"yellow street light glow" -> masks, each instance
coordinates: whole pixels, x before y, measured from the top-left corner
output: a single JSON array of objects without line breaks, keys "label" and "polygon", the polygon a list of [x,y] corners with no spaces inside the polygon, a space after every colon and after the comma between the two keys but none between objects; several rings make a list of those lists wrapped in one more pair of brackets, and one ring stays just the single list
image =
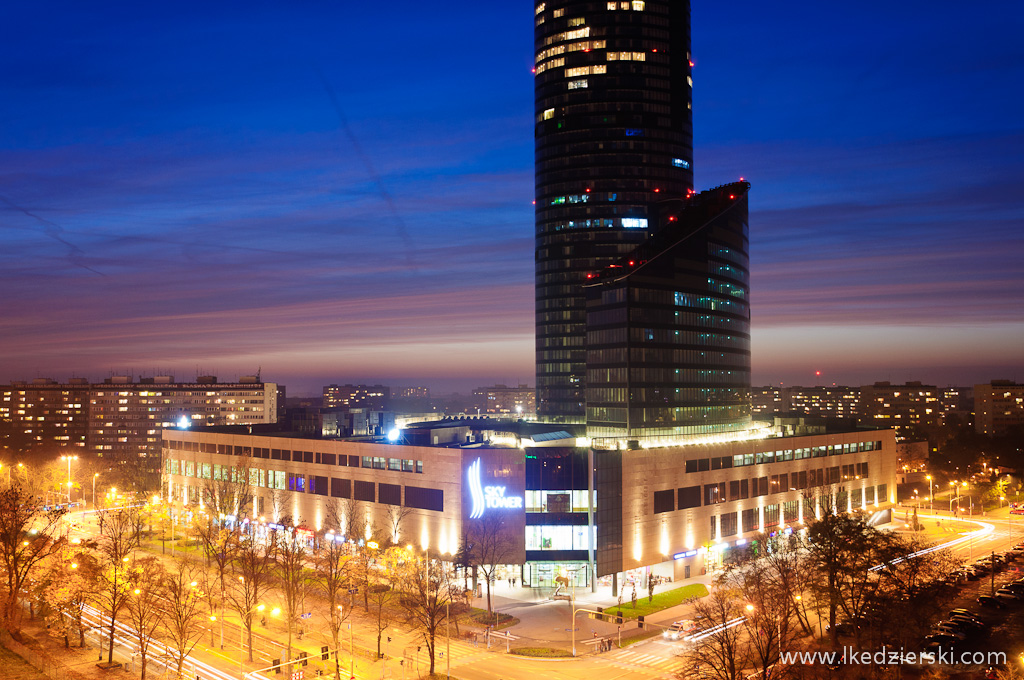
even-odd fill
[{"label": "yellow street light glow", "polygon": [[73,569],[77,569],[78,565],[78,564],[73,562],[71,565],[72,570]]},{"label": "yellow street light glow", "polygon": [[262,611],[265,609],[265,605],[262,605],[262,604],[257,607],[257,611]]},{"label": "yellow street light glow", "polygon": [[134,594],[138,595],[141,594],[141,590],[139,589],[135,589],[134,592]]},{"label": "yellow street light glow", "polygon": [[281,610],[277,607],[276,607],[271,610],[271,614],[275,616],[279,614]]},{"label": "yellow street light glow", "polygon": [[746,606],[746,610],[751,612],[755,609],[754,605],[750,604],[747,604]]},{"label": "yellow street light glow", "polygon": [[216,616],[212,615],[209,618],[210,621],[215,621],[217,620]]},{"label": "yellow street light glow", "polygon": [[367,543],[367,547],[371,548],[372,549],[378,549],[378,543],[373,541],[371,541]]}]

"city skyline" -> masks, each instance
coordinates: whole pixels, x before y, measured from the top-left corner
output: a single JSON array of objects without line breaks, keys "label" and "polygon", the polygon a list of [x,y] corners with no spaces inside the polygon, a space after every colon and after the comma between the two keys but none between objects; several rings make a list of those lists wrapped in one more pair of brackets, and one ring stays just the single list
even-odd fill
[{"label": "city skyline", "polygon": [[[72,6],[47,13],[45,4],[11,8],[0,53],[11,68],[0,80],[0,217],[5,298],[0,381],[166,372],[184,380],[201,371],[229,379],[257,371],[296,394],[316,393],[327,382],[422,384],[463,391],[495,382],[533,384],[532,13],[528,7],[429,8],[399,3],[384,24],[373,8],[319,9],[316,13],[247,6],[245,13],[186,4],[173,16],[145,6],[107,15]],[[970,15],[942,16],[925,4],[869,5],[853,16],[829,6],[799,20],[750,2],[724,9],[697,1],[693,6],[695,181],[697,191],[745,177],[750,183],[753,384],[865,384],[881,380],[967,385],[999,378],[1020,379],[1022,319],[1020,163],[1024,142],[1018,115],[1024,49],[1013,40],[1012,24]],[[1019,17],[1022,9],[1008,2],[998,8]]]}]

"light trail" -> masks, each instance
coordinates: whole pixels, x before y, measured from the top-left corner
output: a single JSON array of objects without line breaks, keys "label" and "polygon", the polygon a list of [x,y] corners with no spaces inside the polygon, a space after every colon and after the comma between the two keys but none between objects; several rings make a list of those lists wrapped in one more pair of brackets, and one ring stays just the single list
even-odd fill
[{"label": "light trail", "polygon": [[[976,520],[959,520],[977,524],[980,528],[969,533],[952,540],[923,549],[894,560],[890,563],[877,565],[869,569],[870,572],[875,572],[892,565],[901,563],[907,559],[914,558],[959,545],[965,542],[970,541],[992,534],[995,530],[995,525]],[[929,515],[921,515],[925,519],[948,519],[941,516]]]}]

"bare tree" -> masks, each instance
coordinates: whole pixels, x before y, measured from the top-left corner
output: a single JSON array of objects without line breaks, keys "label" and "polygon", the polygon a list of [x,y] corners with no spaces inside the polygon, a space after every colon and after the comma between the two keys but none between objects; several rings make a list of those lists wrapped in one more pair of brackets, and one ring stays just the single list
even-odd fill
[{"label": "bare tree", "polygon": [[740,640],[743,631],[741,625],[745,613],[735,591],[725,587],[717,587],[706,597],[694,604],[694,614],[704,624],[706,632],[698,635],[699,639],[688,654],[682,656],[684,666],[677,676],[682,680],[692,678],[706,678],[710,680],[738,680],[744,676],[745,657]]},{"label": "bare tree", "polygon": [[339,524],[342,528],[345,537],[356,542],[366,539],[366,530],[367,526],[366,517],[366,512],[364,503],[353,498],[342,500],[341,507],[341,520]]},{"label": "bare tree", "polygon": [[407,517],[412,513],[412,509],[406,506],[398,505],[388,505],[386,511],[387,535],[385,546],[395,546],[400,545],[401,538],[403,534],[403,526]]},{"label": "bare tree", "polygon": [[227,590],[227,597],[233,608],[239,615],[246,633],[249,649],[249,660],[253,661],[252,638],[252,627],[253,617],[257,607],[270,588],[277,552],[277,537],[275,532],[269,530],[265,537],[259,537],[254,533],[241,535],[234,562],[235,570],[239,573],[238,580],[232,582],[233,587]]},{"label": "bare tree", "polygon": [[277,575],[281,584],[287,628],[286,660],[291,661],[293,633],[294,626],[298,623],[307,584],[308,575],[305,568],[305,563],[309,554],[303,543],[292,531],[278,539],[277,562]]},{"label": "bare tree", "polygon": [[405,613],[407,622],[420,632],[426,645],[430,662],[429,674],[433,674],[435,670],[437,636],[447,621],[449,606],[456,601],[461,591],[453,576],[449,565],[425,556],[418,559],[407,559],[395,574],[395,581],[400,591],[399,603]]},{"label": "bare tree", "polygon": [[199,586],[199,568],[189,561],[181,560],[163,581],[160,591],[167,602],[167,610],[165,620],[165,629],[171,647],[170,655],[175,665],[176,678],[182,678],[184,662],[198,643],[202,635],[202,624],[204,615],[200,607],[203,593]]},{"label": "bare tree", "polygon": [[[351,599],[347,593],[351,579],[349,564],[352,555],[346,544],[338,540],[338,536],[332,532],[318,538],[317,550],[313,553],[314,573],[312,578],[314,586],[322,596],[326,609],[326,617],[335,653],[335,672],[336,680],[340,680],[341,674],[339,655],[341,626],[351,614]],[[340,526],[340,510],[338,502],[327,506],[326,524],[330,526]]]},{"label": "bare tree", "polygon": [[512,562],[515,558],[516,544],[511,538],[504,518],[499,513],[489,513],[478,519],[468,520],[466,531],[466,546],[470,563],[483,573],[487,587],[487,607],[489,615],[493,613],[491,590],[498,566]]},{"label": "bare tree", "polygon": [[101,586],[97,599],[110,617],[108,663],[113,665],[113,651],[117,616],[126,603],[131,589],[129,559],[138,545],[139,535],[137,531],[137,509],[129,507],[121,507],[102,511],[98,514],[100,535],[99,546],[103,567],[100,580]]},{"label": "bare tree", "polygon": [[252,509],[254,497],[254,486],[252,482],[252,474],[251,455],[234,459],[239,461],[239,466],[215,466],[212,478],[205,480],[200,491],[203,504],[209,514],[222,524],[233,516],[237,522]]},{"label": "bare tree", "polygon": [[95,543],[64,543],[63,549],[51,556],[47,563],[47,573],[42,590],[42,596],[49,609],[48,626],[51,633],[63,636],[66,647],[69,647],[69,635],[77,633],[80,647],[85,647],[83,616],[88,605],[96,596],[100,573],[100,565],[93,551]]},{"label": "bare tree", "polygon": [[17,483],[0,492],[0,563],[5,580],[3,615],[4,627],[16,634],[20,629],[21,616],[20,595],[22,591],[47,559],[60,553],[66,540],[60,533],[60,521],[67,510],[61,509],[44,510],[42,500],[27,492]]},{"label": "bare tree", "polygon": [[783,648],[790,649],[796,637],[797,628],[793,624],[793,601],[789,593],[785,592],[774,578],[774,573],[765,560],[758,559],[730,576],[731,589],[743,600],[745,618],[742,626],[746,634],[742,658],[748,659],[751,666],[763,677],[781,678],[785,676],[781,655]]},{"label": "bare tree", "polygon": [[838,644],[836,624],[838,613],[843,612],[850,618],[860,615],[877,586],[877,580],[871,576],[870,568],[878,564],[881,558],[880,553],[887,541],[888,536],[868,525],[865,516],[833,512],[835,496],[826,495],[820,499],[824,504],[821,519],[810,521],[807,538],[807,562],[814,579],[814,590],[816,599],[826,611],[832,647]]},{"label": "bare tree", "polygon": [[[226,582],[227,575],[239,546],[239,533],[225,526],[223,522],[217,520],[209,513],[194,515],[193,530],[199,541],[208,565],[214,566],[217,579],[217,596],[216,601],[222,604],[225,600]],[[211,612],[218,615],[223,619],[223,612]]]},{"label": "bare tree", "polygon": [[163,619],[164,614],[161,601],[160,586],[166,573],[158,559],[154,557],[146,557],[132,563],[128,579],[131,590],[126,603],[129,621],[133,629],[141,660],[141,680],[145,680],[150,645]]}]

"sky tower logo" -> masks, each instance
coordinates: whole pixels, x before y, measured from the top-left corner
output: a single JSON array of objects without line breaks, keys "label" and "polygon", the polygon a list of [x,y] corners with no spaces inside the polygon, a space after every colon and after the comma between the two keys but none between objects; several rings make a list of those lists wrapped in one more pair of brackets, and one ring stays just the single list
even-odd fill
[{"label": "sky tower logo", "polygon": [[481,459],[477,458],[468,468],[468,481],[473,503],[470,515],[470,519],[477,519],[483,516],[485,506],[484,496],[481,486],[481,478],[480,473]]},{"label": "sky tower logo", "polygon": [[482,517],[486,509],[492,508],[497,509],[523,509],[523,496],[505,496],[506,487],[494,485],[482,488],[481,475],[481,459],[477,458],[467,469],[467,479],[472,500],[472,508],[469,519],[478,519]]}]

